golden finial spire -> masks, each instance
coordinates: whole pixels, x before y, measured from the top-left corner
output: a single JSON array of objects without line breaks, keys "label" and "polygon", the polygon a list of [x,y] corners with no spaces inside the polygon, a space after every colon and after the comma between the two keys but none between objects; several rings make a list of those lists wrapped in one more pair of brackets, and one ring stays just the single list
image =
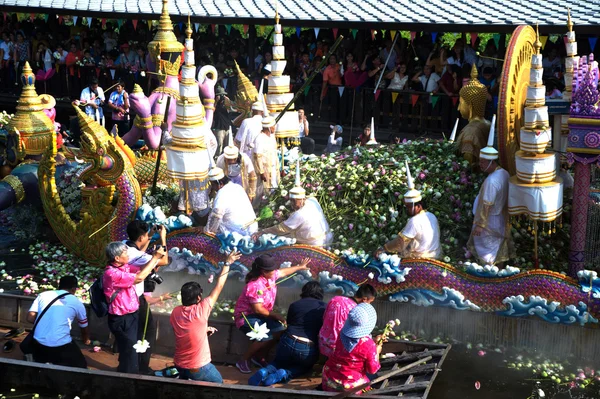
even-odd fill
[{"label": "golden finial spire", "polygon": [[276,13],[275,18],[275,23],[278,24],[279,24],[279,20],[278,5],[278,0],[275,0],[275,9]]},{"label": "golden finial spire", "polygon": [[478,80],[478,72],[477,67],[475,63],[473,63],[471,70],[471,75],[470,73],[471,80]]},{"label": "golden finial spire", "polygon": [[570,8],[568,8],[568,19],[567,23],[568,31],[571,32],[572,32],[573,24],[571,19]]},{"label": "golden finial spire", "polygon": [[540,50],[542,46],[542,43],[540,42],[539,29],[537,22],[536,25],[536,39],[534,43],[534,47],[536,52],[536,54],[540,54]]},{"label": "golden finial spire", "polygon": [[188,19],[186,32],[186,36],[189,40],[191,37],[193,32],[191,26],[190,18],[190,14],[188,12]]},{"label": "golden finial spire", "polygon": [[169,15],[168,6],[168,0],[162,0],[162,10],[159,22],[158,30],[153,40],[149,43],[148,48],[154,57],[157,57],[161,52],[168,53],[181,53],[183,46],[177,39],[173,31],[173,27],[171,19]]}]

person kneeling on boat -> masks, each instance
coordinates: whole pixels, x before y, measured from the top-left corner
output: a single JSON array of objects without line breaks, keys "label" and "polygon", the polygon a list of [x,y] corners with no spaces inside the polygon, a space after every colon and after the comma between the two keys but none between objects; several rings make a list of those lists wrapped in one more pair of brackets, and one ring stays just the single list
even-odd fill
[{"label": "person kneeling on boat", "polygon": [[322,300],[324,293],[318,281],[310,281],[302,287],[301,299],[291,304],[288,310],[287,319],[287,330],[283,334],[278,344],[274,361],[265,368],[262,368],[249,379],[248,384],[255,386],[262,385],[269,386],[281,382],[286,382],[293,378],[296,378],[310,371],[319,358],[319,350],[317,344],[317,340],[320,328],[323,323],[323,317],[325,310],[325,304]]},{"label": "person kneeling on boat", "polygon": [[340,333],[347,319],[349,312],[360,303],[366,303],[370,304],[375,300],[377,293],[374,287],[369,284],[363,284],[358,289],[352,298],[341,296],[335,296],[328,302],[323,320],[323,324],[319,333],[319,349],[321,354],[330,358],[335,350],[335,346]]},{"label": "person kneeling on boat", "polygon": [[[74,295],[78,285],[77,278],[73,276],[65,276],[60,279],[58,290],[44,292],[38,295],[30,308],[26,320],[31,323],[35,323],[38,317],[49,304],[50,306],[35,328],[33,339],[33,357],[36,362],[45,363],[51,363],[57,365],[83,368],[87,368],[87,363],[85,358],[77,344],[73,342],[70,333],[72,320],[77,320],[81,330],[81,337],[84,345],[90,345],[87,316],[83,303]],[[61,295],[65,296],[51,304],[52,300]]]},{"label": "person kneeling on boat", "polygon": [[208,339],[217,330],[208,326],[208,319],[215,304],[225,284],[231,264],[241,257],[240,253],[234,250],[228,256],[216,281],[216,285],[208,296],[203,298],[201,285],[196,282],[189,282],[184,284],[181,289],[181,297],[182,305],[176,307],[171,313],[170,320],[175,336],[175,349],[174,362],[181,379],[219,383],[223,382],[221,374],[211,362],[211,354]]},{"label": "person kneeling on boat", "polygon": [[223,233],[236,232],[245,235],[250,235],[256,232],[258,228],[256,220],[256,216],[251,203],[242,186],[234,183],[224,174],[223,170],[217,167],[213,167],[209,172],[209,179],[213,190],[217,193],[205,228],[205,232],[218,233]]},{"label": "person kneeling on boat", "polygon": [[252,203],[256,195],[257,175],[256,175],[253,164],[250,157],[246,154],[239,151],[237,147],[233,144],[231,128],[229,129],[229,145],[225,147],[223,153],[218,158],[216,162],[216,166],[222,169],[227,177],[234,183],[243,187],[249,198]]},{"label": "person kneeling on boat", "polygon": [[306,198],[305,190],[301,187],[300,176],[299,161],[297,161],[295,187],[291,189],[289,194],[291,201],[291,206],[294,211],[287,220],[274,226],[265,229],[253,236],[255,240],[263,234],[272,234],[282,236],[290,236],[296,239],[296,244],[301,244],[317,246],[327,246],[332,240],[332,234],[322,209],[318,201],[314,197]]},{"label": "person kneeling on boat", "polygon": [[322,379],[322,387],[324,391],[346,391],[369,382],[369,375],[373,375],[380,369],[379,356],[381,352],[383,341],[380,336],[373,339],[370,335],[376,324],[377,315],[373,306],[366,303],[361,303],[351,310],[338,339],[334,352],[328,359],[323,368]]},{"label": "person kneeling on boat", "polygon": [[286,321],[284,317],[272,311],[274,306],[277,292],[277,279],[282,278],[303,270],[307,270],[310,259],[306,258],[298,265],[279,270],[279,264],[272,255],[262,254],[255,259],[249,273],[245,276],[246,284],[235,305],[234,316],[236,327],[249,336],[260,332],[256,330],[256,326],[266,324],[268,331],[264,337],[258,335],[247,350],[242,359],[236,363],[236,367],[244,374],[251,373],[249,361],[261,367],[265,367],[269,364],[264,359],[284,330]]},{"label": "person kneeling on boat", "polygon": [[414,185],[407,162],[406,167],[409,191],[404,196],[404,201],[407,212],[410,217],[406,225],[396,238],[386,243],[383,247],[378,249],[375,253],[376,258],[381,252],[392,253],[397,253],[404,258],[423,258],[440,259],[442,255],[440,240],[440,233],[438,221],[435,215],[429,212],[425,211],[425,206],[421,196],[421,192],[415,189]]}]

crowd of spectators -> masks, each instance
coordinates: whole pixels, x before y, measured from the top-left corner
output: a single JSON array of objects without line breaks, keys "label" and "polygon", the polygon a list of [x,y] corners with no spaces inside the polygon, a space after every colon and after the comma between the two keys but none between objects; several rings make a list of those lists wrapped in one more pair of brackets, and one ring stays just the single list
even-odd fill
[{"label": "crowd of spectators", "polygon": [[[501,34],[498,48],[493,38],[482,44],[479,37],[472,44],[464,34],[450,45],[443,44],[441,31],[435,35],[428,32],[417,33],[413,40],[402,37],[393,45],[390,33],[372,38],[370,31],[361,30],[355,35],[339,30],[344,39],[299,100],[309,115],[340,124],[348,123],[354,110],[374,108],[387,100],[374,96],[357,98],[352,89],[368,88],[372,94],[381,73],[383,77],[378,87],[383,92],[393,91],[402,94],[399,107],[410,106],[411,101],[405,93],[438,94],[443,101],[433,101],[424,94],[418,104],[428,116],[438,102],[442,111],[441,118],[450,123],[454,116],[447,111],[456,108],[458,91],[469,80],[471,65],[475,64],[479,71],[479,78],[490,90],[490,111],[494,105],[505,52],[506,36]],[[119,28],[110,21],[104,24],[96,18],[90,26],[81,23],[69,26],[50,17],[48,23],[39,20],[19,22],[14,14],[6,19],[0,29],[2,33],[0,75],[0,90],[14,93],[25,61],[29,61],[37,76],[38,90],[60,98],[79,99],[82,91],[94,77],[104,90],[122,79],[126,93],[131,91],[135,82],[146,90],[151,88],[147,74],[141,73],[147,69],[147,46],[155,33],[144,23],[133,24],[127,20]],[[219,72],[219,82],[231,99],[235,99],[237,84],[235,62],[256,84],[269,73],[265,68],[272,59],[270,34],[268,29],[252,43],[234,28],[227,33],[225,26],[217,26],[215,32],[210,29],[194,33],[196,61],[198,68],[211,63]],[[335,39],[332,30],[321,29],[317,39],[313,30],[309,29],[285,38],[287,66],[285,74],[290,75],[294,92],[300,88],[328,53]],[[562,40],[547,42],[544,51],[544,76],[548,82],[550,96],[564,87],[563,78],[565,50]],[[174,31],[179,40],[183,42],[185,25],[175,24]],[[384,107],[379,113],[392,112]],[[580,47],[583,52],[586,45],[585,40]],[[370,114],[363,118],[364,122],[370,120]]]}]

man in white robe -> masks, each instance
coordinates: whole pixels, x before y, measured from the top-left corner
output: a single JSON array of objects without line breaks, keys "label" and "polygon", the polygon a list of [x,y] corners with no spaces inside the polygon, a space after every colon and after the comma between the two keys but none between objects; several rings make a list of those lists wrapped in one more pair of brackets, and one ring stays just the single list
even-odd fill
[{"label": "man in white robe", "polygon": [[264,105],[259,100],[252,105],[252,117],[243,120],[235,136],[235,144],[243,154],[244,153],[250,157],[252,157],[253,146],[256,138],[262,130],[262,122]]},{"label": "man in white robe", "polygon": [[277,149],[277,142],[275,136],[275,119],[269,116],[262,119],[262,133],[255,139],[253,155],[254,168],[258,176],[256,192],[257,200],[261,199],[263,195],[269,196],[272,190],[278,187],[280,175],[279,172],[279,165]]},{"label": "man in white robe", "polygon": [[231,232],[235,232],[245,235],[250,235],[256,232],[258,228],[256,220],[256,216],[251,204],[242,186],[234,183],[224,174],[222,169],[215,167],[210,170],[209,175],[212,189],[217,192],[212,209],[208,217],[208,221],[204,232],[227,234]]},{"label": "man in white robe", "polygon": [[251,202],[253,201],[256,196],[256,190],[257,178],[252,161],[249,156],[244,153],[239,152],[238,148],[233,143],[231,129],[229,130],[229,145],[225,147],[223,153],[218,158],[216,162],[216,166],[224,171],[225,175],[234,183],[242,186],[243,187]]},{"label": "man in white robe", "polygon": [[470,251],[477,257],[479,262],[483,264],[494,264],[504,262],[510,258],[512,249],[508,210],[509,173],[497,164],[498,151],[493,148],[494,126],[493,123],[487,146],[480,151],[479,165],[482,171],[488,175],[481,187],[478,195],[475,200],[473,208],[474,220],[471,235],[467,245]]},{"label": "man in white robe", "polygon": [[252,237],[256,239],[263,234],[271,234],[295,238],[297,244],[320,246],[322,247],[330,244],[333,237],[321,206],[315,198],[306,198],[305,191],[300,185],[299,161],[296,170],[296,185],[290,192],[291,206],[294,211],[287,220],[281,223],[263,230]]},{"label": "man in white robe", "polygon": [[407,161],[406,163],[407,177],[409,190],[404,196],[404,203],[410,218],[405,226],[396,238],[388,242],[381,248],[376,251],[376,258],[381,252],[392,253],[397,253],[403,258],[420,258],[441,259],[442,253],[440,242],[440,233],[439,224],[436,216],[425,210],[421,194],[421,192],[415,189]]}]

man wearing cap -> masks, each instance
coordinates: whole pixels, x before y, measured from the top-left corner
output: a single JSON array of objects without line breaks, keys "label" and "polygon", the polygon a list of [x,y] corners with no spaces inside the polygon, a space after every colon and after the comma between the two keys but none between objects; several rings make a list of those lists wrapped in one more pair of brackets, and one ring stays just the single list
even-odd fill
[{"label": "man wearing cap", "polygon": [[213,205],[205,230],[206,232],[226,234],[232,232],[236,232],[243,235],[250,235],[256,232],[258,228],[256,220],[256,216],[251,203],[241,185],[233,183],[224,173],[222,169],[215,167],[209,171],[209,178],[212,190],[217,192]]},{"label": "man wearing cap", "polygon": [[408,162],[405,162],[409,190],[404,196],[404,202],[407,212],[410,217],[406,225],[396,238],[388,242],[381,248],[376,251],[375,256],[377,257],[381,252],[392,253],[398,253],[401,257],[410,258],[423,258],[440,259],[442,254],[440,242],[440,234],[439,225],[436,216],[429,212],[425,211],[423,202],[421,192],[415,189],[413,180],[408,166]]},{"label": "man wearing cap", "polygon": [[217,158],[216,166],[224,171],[225,175],[234,183],[242,186],[250,200],[252,202],[256,196],[256,188],[257,178],[252,161],[249,156],[244,153],[239,152],[238,148],[233,143],[231,128],[229,130],[229,145],[225,147],[223,153]]},{"label": "man wearing cap", "polygon": [[252,158],[252,152],[255,139],[262,130],[262,122],[264,106],[261,101],[255,101],[252,106],[252,117],[243,120],[235,136],[235,144],[239,149],[239,150]]},{"label": "man wearing cap", "polygon": [[254,143],[253,154],[254,168],[258,175],[258,180],[256,192],[258,199],[265,195],[270,195],[271,191],[279,186],[279,177],[277,149],[277,144],[275,136],[275,119],[270,116],[262,118],[262,132],[256,138]]},{"label": "man wearing cap", "polygon": [[294,211],[287,220],[276,225],[263,230],[252,237],[256,239],[263,234],[271,234],[295,238],[297,244],[301,244],[317,246],[327,246],[332,240],[332,234],[322,209],[316,198],[306,198],[305,190],[301,187],[299,165],[298,160],[296,170],[296,178],[295,187],[290,190],[289,194],[291,201],[291,206]]},{"label": "man wearing cap", "polygon": [[488,146],[480,150],[479,159],[479,165],[482,171],[488,175],[481,187],[478,195],[475,200],[473,207],[474,220],[471,235],[467,245],[470,251],[484,264],[497,264],[510,259],[512,247],[507,207],[509,186],[509,173],[497,164],[498,152],[493,146],[494,140],[495,115],[494,115],[488,139]]},{"label": "man wearing cap", "polygon": [[338,125],[330,125],[331,133],[328,139],[327,145],[324,153],[327,154],[337,152],[341,150],[342,146],[343,140],[342,136],[343,130],[342,126]]}]

